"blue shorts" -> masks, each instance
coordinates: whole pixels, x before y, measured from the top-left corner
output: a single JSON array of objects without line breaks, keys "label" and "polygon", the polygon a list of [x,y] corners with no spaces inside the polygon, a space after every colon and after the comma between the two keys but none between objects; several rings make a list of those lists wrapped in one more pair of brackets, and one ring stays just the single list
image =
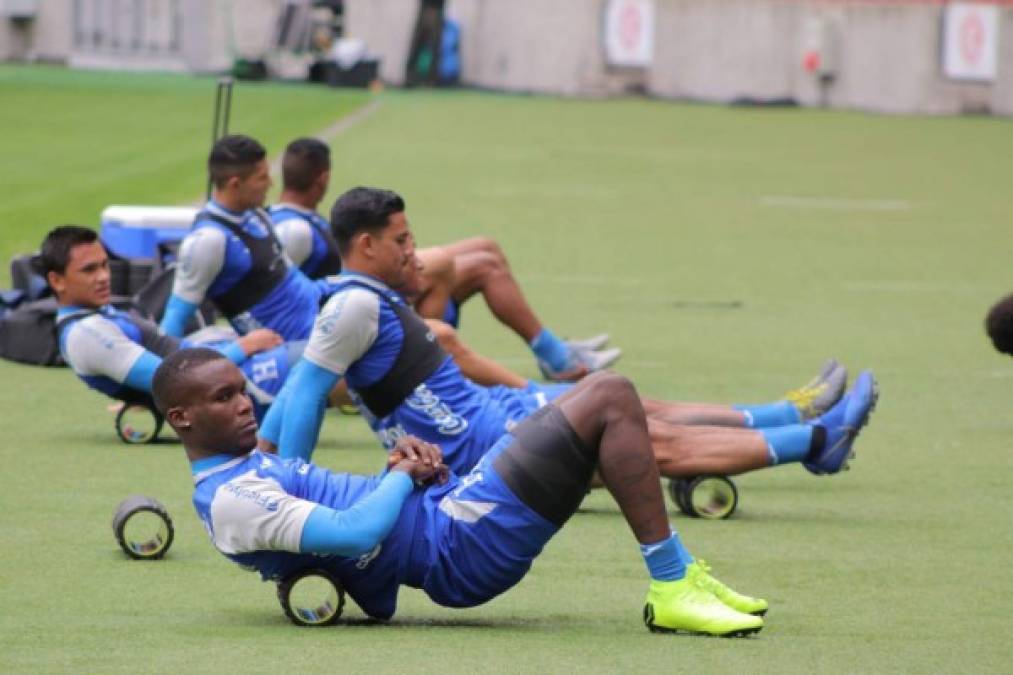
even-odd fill
[{"label": "blue shorts", "polygon": [[421,587],[435,603],[450,607],[470,607],[484,603],[516,585],[527,573],[533,561],[558,528],[526,505],[510,490],[493,467],[493,462],[515,439],[506,433],[486,454],[470,473],[462,477],[458,486],[435,503],[427,505],[430,541],[433,548]]},{"label": "blue shorts", "polygon": [[523,390],[511,388],[500,385],[488,388],[490,400],[483,410],[470,421],[470,428],[466,436],[457,443],[446,443],[442,446],[447,463],[457,473],[462,475],[472,469],[481,459],[484,454],[498,442],[503,434],[511,431],[522,421],[570,389],[572,384],[532,384]]},{"label": "blue shorts", "polygon": [[280,391],[291,368],[300,357],[305,346],[306,341],[292,341],[254,355],[246,359],[240,367],[247,382],[247,392],[253,401],[256,420],[260,423],[274,399]]}]

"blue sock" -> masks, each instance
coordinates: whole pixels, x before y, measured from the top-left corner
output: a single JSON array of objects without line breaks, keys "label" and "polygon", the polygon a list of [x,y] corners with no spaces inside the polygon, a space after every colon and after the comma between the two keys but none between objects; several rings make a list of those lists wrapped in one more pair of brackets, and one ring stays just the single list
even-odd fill
[{"label": "blue sock", "polygon": [[570,360],[570,350],[564,342],[557,337],[547,328],[543,328],[539,334],[530,342],[530,347],[537,357],[548,364],[553,370],[560,371],[566,370],[572,367]]},{"label": "blue sock", "polygon": [[755,405],[738,405],[732,406],[737,410],[743,412],[746,418],[746,426],[750,428],[759,428],[774,427],[798,424],[802,421],[800,412],[796,406],[788,401],[779,401],[774,403]]},{"label": "blue sock", "polygon": [[759,430],[767,443],[769,462],[772,466],[786,463],[803,461],[807,458],[812,448],[815,426],[797,424],[789,426]]},{"label": "blue sock", "polygon": [[692,562],[692,558],[683,546],[677,534],[672,532],[668,539],[652,544],[641,544],[640,549],[652,579],[663,581],[676,581],[686,576],[686,565]]}]

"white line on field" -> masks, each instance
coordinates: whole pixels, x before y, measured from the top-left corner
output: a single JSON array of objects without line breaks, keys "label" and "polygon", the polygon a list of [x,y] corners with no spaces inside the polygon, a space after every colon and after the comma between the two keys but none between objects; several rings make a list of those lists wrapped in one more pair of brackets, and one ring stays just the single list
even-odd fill
[{"label": "white line on field", "polygon": [[[645,361],[629,360],[622,358],[616,363],[616,367],[624,368],[629,367],[641,369],[657,369],[663,367],[670,366],[672,363],[656,361]],[[500,357],[490,356],[491,359],[505,366],[516,367],[526,366],[532,364],[532,358],[507,356]]]},{"label": "white line on field", "polygon": [[876,281],[872,282],[846,282],[842,285],[844,290],[858,292],[887,292],[910,293],[976,293],[987,289],[968,284],[952,284],[910,281]]},{"label": "white line on field", "polygon": [[[366,105],[341,118],[331,125],[315,134],[314,137],[322,141],[330,141],[345,133],[357,124],[363,121],[377,111],[380,106],[380,99],[374,99]],[[270,167],[272,176],[277,177],[280,173],[283,153],[279,153],[272,161]]]},{"label": "white line on field", "polygon": [[620,278],[605,276],[579,275],[572,275],[534,274],[524,273],[520,275],[524,281],[542,282],[568,284],[615,286],[641,286],[647,284],[646,280],[634,277],[626,277]]},{"label": "white line on field", "polygon": [[767,207],[805,208],[865,211],[907,211],[913,207],[910,201],[898,199],[857,199],[822,197],[778,196],[769,195],[761,197],[760,204]]},{"label": "white line on field", "polygon": [[[329,126],[312,135],[316,138],[323,141],[329,141],[349,131],[352,127],[366,119],[378,110],[380,106],[380,99],[374,99],[364,106],[341,118]],[[273,158],[270,164],[270,172],[273,178],[278,179],[281,171],[281,163],[284,153],[282,152]],[[203,206],[206,200],[203,196],[193,201],[190,205],[199,208]]]}]

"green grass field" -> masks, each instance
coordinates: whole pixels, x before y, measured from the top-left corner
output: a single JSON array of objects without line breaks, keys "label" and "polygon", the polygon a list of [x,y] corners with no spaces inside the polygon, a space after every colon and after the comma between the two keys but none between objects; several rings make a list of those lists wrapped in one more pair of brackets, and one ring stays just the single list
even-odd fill
[{"label": "green grass field", "polygon": [[[0,364],[0,430],[4,485],[0,502],[0,672],[552,672],[1009,672],[1013,658],[1009,639],[1013,510],[1010,501],[1013,363],[993,352],[981,328],[986,307],[1010,289],[1010,177],[1013,173],[1013,128],[1008,120],[885,117],[843,112],[732,109],[641,100],[577,101],[470,93],[387,92],[375,113],[332,142],[335,159],[331,198],[354,183],[393,187],[405,196],[412,225],[423,245],[484,233],[500,239],[535,306],[555,331],[578,336],[607,329],[626,354],[617,369],[656,397],[734,402],[767,400],[804,381],[831,355],[876,371],[883,395],[849,474],[819,479],[792,465],[740,477],[741,512],[725,523],[671,517],[690,547],[734,587],[772,601],[766,629],[754,640],[727,640],[650,635],[639,621],[647,575],[614,501],[594,492],[517,588],[481,608],[444,610],[408,588],[390,625],[367,625],[353,606],[346,625],[324,630],[296,630],[280,614],[273,588],[214,553],[188,501],[192,484],[178,443],[129,448],[115,440],[107,401],[78,384],[69,371]],[[201,195],[214,83],[212,79],[100,74],[0,66],[0,255],[32,250],[49,226],[70,221],[95,224],[108,203],[186,204]],[[291,86],[240,84],[231,129],[260,136],[275,154],[289,138],[318,131],[369,99],[359,94]],[[137,492],[165,502],[176,522],[176,542],[164,562],[127,562],[114,543],[109,523],[118,501]],[[383,458],[360,419],[329,416],[315,460],[326,466],[364,472],[379,469]],[[533,378],[537,374],[526,349],[476,302],[466,309],[461,333],[475,347]]]}]

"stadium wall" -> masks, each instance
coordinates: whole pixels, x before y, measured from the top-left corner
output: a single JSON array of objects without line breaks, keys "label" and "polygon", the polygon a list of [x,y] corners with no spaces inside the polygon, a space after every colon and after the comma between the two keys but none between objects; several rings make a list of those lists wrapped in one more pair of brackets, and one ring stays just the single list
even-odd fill
[{"label": "stadium wall", "polygon": [[[602,40],[606,0],[447,0],[447,12],[462,24],[462,72],[464,84],[499,90],[578,96],[605,96],[634,91],[665,98],[713,101],[790,99],[805,105],[823,105],[895,113],[951,114],[973,112],[1013,115],[1013,7],[1008,0],[982,0],[999,6],[998,73],[994,82],[955,81],[944,77],[940,63],[944,4],[943,0],[653,0],[655,22],[653,58],[646,67],[617,67],[607,64]],[[99,0],[35,0],[35,17],[26,21],[0,16],[0,59],[66,62],[76,66],[212,72],[226,70],[234,57],[258,58],[265,53],[282,0],[151,0],[118,3],[117,8],[142,7],[148,15],[157,14],[147,31],[148,40],[161,17],[178,11],[179,29],[161,26],[165,33],[158,46],[136,52],[91,42],[93,12],[110,12],[111,4]],[[346,34],[366,40],[371,51],[381,57],[381,77],[395,85],[403,82],[408,47],[419,0],[346,0]],[[802,67],[803,52],[813,34],[813,26],[822,27],[833,43],[829,53],[834,76],[828,87]],[[122,17],[119,25],[133,25]]]},{"label": "stadium wall", "polygon": [[[822,105],[894,113],[952,114],[981,111],[1013,116],[1013,7],[999,2],[998,79],[990,83],[955,81],[943,76],[940,63],[944,3],[933,0],[881,0],[804,2],[787,0],[655,0],[655,31],[653,64],[644,68],[618,68],[607,65],[601,39],[606,0],[448,0],[447,12],[462,24],[462,77],[465,84],[499,90],[582,96],[601,96],[640,90],[664,98],[711,101],[792,99],[804,105]],[[346,0],[346,33],[365,40],[373,52],[381,56],[383,79],[396,84],[403,82],[407,49],[417,9],[415,0]],[[835,77],[827,87],[802,67],[803,50],[815,24],[823,27],[830,38]]]}]

